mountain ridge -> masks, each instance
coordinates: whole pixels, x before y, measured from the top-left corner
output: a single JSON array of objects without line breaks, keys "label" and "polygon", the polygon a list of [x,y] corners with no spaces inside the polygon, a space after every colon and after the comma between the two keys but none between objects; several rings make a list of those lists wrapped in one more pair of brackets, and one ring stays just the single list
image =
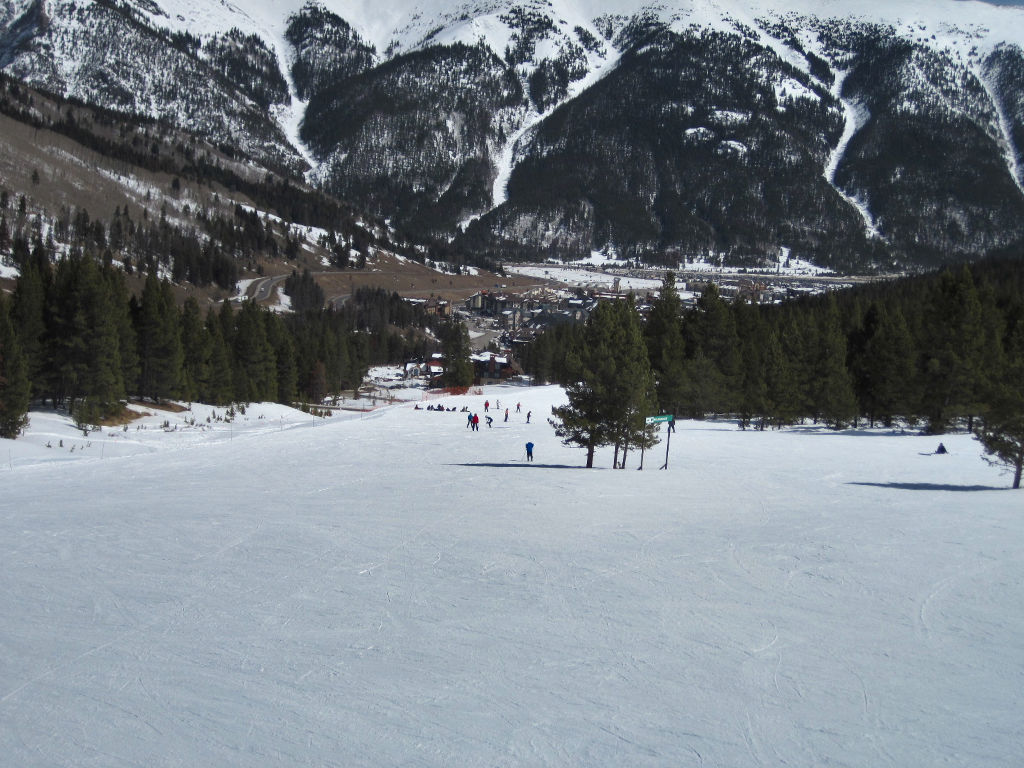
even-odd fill
[{"label": "mountain ridge", "polygon": [[978,256],[1024,238],[1022,173],[1024,9],[962,0],[895,3],[789,0],[703,0],[655,5],[634,0],[485,0],[467,3],[409,0],[381,9],[363,0],[233,4],[170,0],[127,3],[20,1],[0,8],[0,67],[28,83],[110,108],[171,122],[238,151],[265,166],[305,176],[323,189],[461,249],[507,258],[527,253],[565,257],[600,250],[663,261],[715,253],[728,260],[767,259],[786,247],[840,269],[923,265]]}]

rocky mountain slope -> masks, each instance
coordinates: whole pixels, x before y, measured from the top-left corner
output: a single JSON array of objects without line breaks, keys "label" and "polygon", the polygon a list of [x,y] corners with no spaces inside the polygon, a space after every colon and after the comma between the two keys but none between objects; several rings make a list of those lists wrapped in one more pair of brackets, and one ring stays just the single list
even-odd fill
[{"label": "rocky mountain slope", "polygon": [[919,267],[972,258],[1024,242],[1024,9],[953,0],[887,3],[792,0],[678,0],[653,6],[633,0],[478,0],[470,3],[400,0],[383,9],[365,1],[205,3],[188,0],[6,0],[0,7],[0,69],[28,83],[101,107],[145,116],[194,132],[234,155],[280,174],[306,174],[309,182],[422,235],[448,242],[453,250],[495,258],[580,256],[597,249],[665,264],[706,255],[741,264],[772,262],[785,250],[839,269]]}]

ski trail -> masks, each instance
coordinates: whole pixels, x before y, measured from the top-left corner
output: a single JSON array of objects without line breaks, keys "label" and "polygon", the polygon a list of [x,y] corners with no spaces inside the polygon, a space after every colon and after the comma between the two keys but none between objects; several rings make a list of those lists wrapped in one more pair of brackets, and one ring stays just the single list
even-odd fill
[{"label": "ski trail", "polygon": [[292,75],[293,56],[283,35],[272,35],[267,31],[269,41],[284,76],[290,100],[288,104],[272,106],[272,114],[291,145],[310,167],[305,175],[307,183],[311,181],[311,176],[320,163],[301,138],[301,128],[309,101],[300,99],[297,86]]},{"label": "ski trail", "polygon": [[[566,98],[542,112],[538,112],[531,106],[526,113],[518,130],[513,133],[501,148],[496,157],[497,172],[492,189],[492,201],[490,209],[480,215],[485,214],[505,203],[508,199],[507,190],[510,178],[516,164],[516,152],[522,140],[534,131],[545,120],[559,108],[569,102],[601,80],[616,67],[621,57],[620,51],[615,50],[606,58],[599,58],[582,79],[570,84]],[[528,91],[527,78],[523,77],[524,90]]]},{"label": "ski trail", "polygon": [[999,132],[998,143],[1003,154],[1011,177],[1019,190],[1024,194],[1024,170],[1021,166],[1020,159],[1012,140],[1012,132],[1010,122],[1002,104],[984,74],[980,71],[974,71],[975,76],[984,88],[995,110]]},{"label": "ski trail", "polygon": [[844,130],[824,169],[824,178],[850,205],[854,207],[863,219],[867,233],[871,237],[881,238],[882,236],[874,222],[866,202],[846,192],[835,183],[835,176],[839,165],[853,136],[867,123],[869,113],[864,107],[842,97],[842,86],[850,70],[837,70],[831,93],[842,104],[844,112]]},{"label": "ski trail", "polygon": [[291,45],[286,39],[287,16],[266,13],[266,9],[260,7],[247,9],[236,7],[232,10],[250,21],[253,30],[268,46],[276,59],[288,89],[289,102],[285,104],[271,105],[270,113],[292,147],[309,166],[310,170],[306,175],[309,182],[309,175],[318,165],[318,161],[301,139],[300,132],[308,101],[301,100],[298,95],[298,89],[292,75],[292,68],[295,58]]},{"label": "ski trail", "polygon": [[515,164],[515,151],[520,142],[527,134],[532,132],[540,123],[553,113],[559,104],[540,114],[531,108],[527,113],[521,126],[509,139],[501,149],[497,158],[497,173],[492,190],[492,210],[507,202],[507,188],[510,177]]}]

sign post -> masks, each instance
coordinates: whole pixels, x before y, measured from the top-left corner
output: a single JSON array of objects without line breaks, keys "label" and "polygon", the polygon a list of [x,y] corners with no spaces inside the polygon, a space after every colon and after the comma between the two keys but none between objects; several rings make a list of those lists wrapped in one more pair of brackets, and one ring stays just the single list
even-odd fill
[{"label": "sign post", "polygon": [[[666,459],[664,464],[659,469],[667,469],[671,435],[674,430],[674,426],[675,418],[673,414],[663,414],[658,416],[650,416],[646,418],[646,424],[659,423],[668,423],[669,427],[666,448]],[[643,459],[641,457],[641,469]]]}]

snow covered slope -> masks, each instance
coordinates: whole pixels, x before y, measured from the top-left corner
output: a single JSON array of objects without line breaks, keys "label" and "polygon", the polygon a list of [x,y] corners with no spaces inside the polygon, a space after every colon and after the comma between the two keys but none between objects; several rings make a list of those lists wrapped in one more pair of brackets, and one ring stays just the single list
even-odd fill
[{"label": "snow covered slope", "polygon": [[[899,30],[911,30],[940,47],[947,45],[977,46],[984,51],[1001,41],[1024,44],[1024,14],[1019,7],[966,0],[778,0],[680,0],[658,3],[641,0],[481,0],[462,2],[458,0],[392,0],[385,4],[368,0],[318,0],[317,4],[340,16],[377,47],[378,51],[407,51],[429,41],[476,43],[482,37],[499,54],[503,53],[510,31],[499,19],[515,6],[546,14],[564,27],[590,26],[601,17],[629,18],[643,13],[680,23],[729,28],[735,21],[747,23],[758,18],[797,16],[859,20],[893,25]],[[200,35],[226,31],[234,27],[281,40],[288,18],[307,4],[308,0],[256,0],[210,3],[199,0],[155,0],[138,7],[160,9],[151,15],[170,27]],[[443,36],[436,35],[438,28],[444,28]]]},{"label": "snow covered slope", "polygon": [[[485,398],[511,408],[510,420],[473,434],[462,414],[398,406],[367,416],[321,421],[277,407],[254,405],[229,428],[203,411],[147,418],[149,429],[85,437],[39,415],[32,432],[53,445],[0,441],[0,563],[0,763],[22,765],[594,766],[943,765],[1012,768],[1020,759],[1024,663],[1024,516],[1006,478],[979,460],[977,444],[964,435],[943,437],[950,455],[931,456],[938,439],[880,432],[742,432],[725,423],[680,423],[665,472],[663,446],[646,454],[644,471],[583,470],[580,451],[562,447],[543,418],[564,395],[556,388],[492,388],[478,395],[434,402],[482,410]],[[534,465],[522,461],[525,441],[536,443]]]},{"label": "snow covered slope", "polygon": [[1024,8],[966,0],[668,0],[406,0],[238,1],[145,0],[119,5],[91,0],[10,0],[0,8],[0,68],[32,84],[100,106],[170,122],[277,172],[304,173],[321,188],[426,237],[508,261],[526,253],[570,257],[604,249],[631,256],[720,255],[738,263],[774,258],[782,248],[836,269],[907,266],[930,267],[1010,248],[1024,237]]}]

